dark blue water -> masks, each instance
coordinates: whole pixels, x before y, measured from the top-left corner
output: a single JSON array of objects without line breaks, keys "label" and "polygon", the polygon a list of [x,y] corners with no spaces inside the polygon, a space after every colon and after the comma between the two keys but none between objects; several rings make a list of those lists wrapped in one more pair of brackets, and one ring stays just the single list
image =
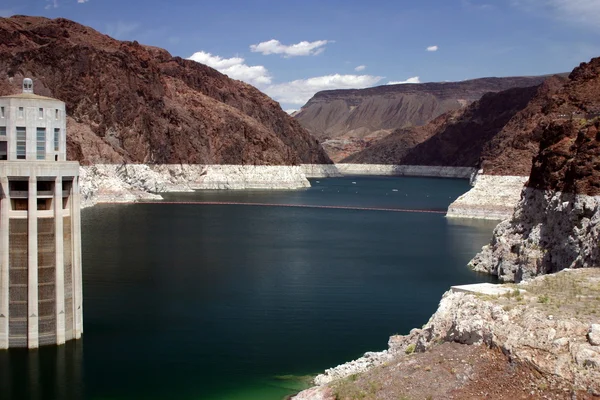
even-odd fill
[{"label": "dark blue water", "polygon": [[[465,263],[490,239],[493,223],[455,223],[438,214],[281,207],[198,205],[137,204],[96,206],[83,212],[84,339],[60,347],[29,351],[0,352],[0,398],[173,399],[279,399],[303,386],[302,377],[360,356],[364,351],[385,349],[388,336],[422,326],[436,309],[441,295],[450,285],[482,281],[489,278],[470,272]],[[299,191],[207,192],[167,195],[169,201],[221,201],[444,210],[455,198],[469,189],[467,181],[438,179],[357,177],[313,180],[313,188]]]}]

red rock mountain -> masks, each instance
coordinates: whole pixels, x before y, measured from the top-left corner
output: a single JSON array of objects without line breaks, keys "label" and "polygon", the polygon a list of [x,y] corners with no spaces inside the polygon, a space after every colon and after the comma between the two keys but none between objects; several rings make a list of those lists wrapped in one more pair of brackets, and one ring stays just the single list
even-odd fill
[{"label": "red rock mountain", "polygon": [[334,90],[317,92],[297,114],[296,118],[318,139],[329,139],[342,136],[349,137],[365,137],[373,134],[380,130],[392,131],[399,128],[424,125],[443,113],[461,108],[482,97],[485,93],[501,91],[516,87],[527,87],[539,85],[546,77],[510,77],[506,78],[485,78],[456,82],[387,85],[364,89]]},{"label": "red rock mountain", "polygon": [[539,128],[541,137],[539,153],[535,158],[528,186],[539,189],[596,196],[600,195],[600,57],[576,67],[569,76],[569,81],[559,90],[550,97],[543,110],[545,118]]},{"label": "red rock mountain", "polygon": [[318,92],[297,114],[296,119],[317,138],[322,141],[325,148],[334,160],[340,160],[386,136],[398,129],[424,125],[446,112],[461,109],[489,92],[497,92],[516,87],[529,87],[539,85],[546,77],[528,77],[484,78],[457,82],[387,85],[364,89],[334,90]]},{"label": "red rock mountain", "polygon": [[90,28],[62,18],[52,20],[39,17],[14,16],[10,18],[0,18],[0,96],[19,92],[23,77],[33,77],[36,94],[58,98],[66,103],[68,116],[68,157],[84,163],[172,163],[290,165],[302,163],[331,163],[318,143],[299,123],[285,113],[277,103],[252,86],[232,79],[207,66],[170,55],[166,50],[113,39]]},{"label": "red rock mountain", "polygon": [[[540,126],[542,121],[557,117],[552,115],[546,115],[548,104],[553,95],[562,88],[568,79],[558,75],[546,79],[541,85],[527,88],[515,88],[496,93],[488,93],[465,109],[446,113],[427,125],[398,131],[353,156],[347,158],[344,162],[420,165],[464,166],[482,168],[486,174],[528,176],[531,171],[533,157],[537,155],[542,132]],[[398,152],[390,153],[387,149],[395,148]]]}]

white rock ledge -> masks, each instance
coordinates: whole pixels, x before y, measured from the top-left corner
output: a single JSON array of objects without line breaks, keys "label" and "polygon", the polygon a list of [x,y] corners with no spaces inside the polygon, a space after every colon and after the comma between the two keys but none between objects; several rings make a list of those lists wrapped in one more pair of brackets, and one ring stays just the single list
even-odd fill
[{"label": "white rock ledge", "polygon": [[241,165],[188,165],[184,164],[168,165],[125,164],[121,165],[109,164],[98,164],[80,168],[82,207],[87,207],[99,203],[112,203],[133,202],[143,200],[155,200],[163,198],[157,193],[191,191],[201,189],[220,189],[237,190],[241,189],[274,190],[286,190],[308,188],[310,184],[300,166],[263,166]]},{"label": "white rock ledge", "polygon": [[404,165],[367,164],[366,164],[335,164],[339,172],[344,175],[375,175],[398,176],[409,176],[432,177],[453,178],[470,179],[472,175],[476,172],[476,169],[467,167],[424,166]]},{"label": "white rock ledge", "polygon": [[450,218],[471,218],[497,220],[503,220],[508,218],[512,215],[519,200],[525,183],[529,178],[525,176],[500,176],[479,174],[475,177],[472,183],[473,188],[461,196],[449,206],[448,211],[446,216]]},{"label": "white rock ledge", "polygon": [[336,165],[332,164],[302,164],[301,166],[303,171],[307,178],[314,178],[337,177],[342,176]]}]

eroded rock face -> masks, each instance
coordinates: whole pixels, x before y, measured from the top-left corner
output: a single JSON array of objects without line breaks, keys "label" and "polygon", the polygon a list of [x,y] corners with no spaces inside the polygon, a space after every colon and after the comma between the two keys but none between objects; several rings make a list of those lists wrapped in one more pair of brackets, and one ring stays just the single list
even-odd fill
[{"label": "eroded rock face", "polygon": [[503,280],[521,280],[540,274],[552,273],[567,268],[600,267],[599,229],[600,215],[600,133],[600,57],[578,66],[571,74],[568,82],[548,98],[544,107],[546,119],[537,119],[540,138],[539,154],[534,158],[530,179],[513,216],[496,228],[492,241],[469,264],[477,270],[491,273]]},{"label": "eroded rock face", "polygon": [[554,375],[573,383],[575,387],[584,390],[589,390],[596,395],[600,395],[600,347],[590,344],[586,337],[590,329],[590,324],[576,319],[559,319],[528,306],[515,307],[509,310],[491,301],[486,301],[471,294],[447,292],[444,296],[436,312],[424,328],[417,342],[417,351],[425,351],[440,341],[449,341],[467,344],[483,344],[488,346],[501,348],[504,353],[530,364],[543,374],[550,376]]},{"label": "eroded rock face", "polygon": [[33,77],[36,93],[65,101],[68,115],[68,158],[85,164],[110,163],[185,164],[296,165],[303,163],[330,164],[329,159],[314,138],[282,110],[277,103],[250,85],[232,79],[202,64],[172,56],[163,49],[115,40],[92,29],[62,18],[52,20],[39,17],[14,16],[10,18],[0,18],[0,96],[19,92],[22,78]]},{"label": "eroded rock face", "polygon": [[504,281],[519,281],[543,274],[553,273],[566,268],[577,268],[598,267],[600,263],[600,249],[598,245],[600,238],[600,197],[526,188],[512,218],[504,221],[495,228],[492,241],[468,264],[477,271],[486,272],[497,276]]},{"label": "eroded rock face", "polygon": [[[320,386],[302,394],[304,399],[310,399],[309,395],[326,393],[347,378],[352,377],[351,381],[357,381],[363,378],[377,382],[394,380],[398,383],[396,393],[403,393],[403,387],[409,386],[405,380],[407,372],[401,372],[401,364],[413,365],[413,371],[429,364],[414,365],[414,353],[436,353],[448,343],[458,343],[470,346],[482,346],[501,351],[510,361],[511,368],[517,365],[526,365],[552,385],[557,384],[578,398],[580,393],[587,393],[591,396],[600,396],[600,346],[597,341],[600,327],[597,323],[595,299],[600,292],[600,272],[595,269],[565,270],[549,277],[539,277],[517,285],[495,287],[496,291],[484,290],[476,285],[458,287],[447,292],[443,296],[436,312],[421,329],[413,329],[408,335],[391,337],[388,343],[388,349],[380,352],[370,352],[358,359],[327,370],[315,378],[315,383]],[[546,389],[540,388],[536,398],[546,398]],[[501,391],[490,398],[505,398]],[[489,385],[486,376],[479,376]],[[367,398],[379,398],[380,392],[376,395]],[[504,382],[495,382],[503,388]],[[397,398],[387,393],[387,398]],[[493,291],[504,294],[492,295]],[[464,349],[463,354],[473,351]]]}]

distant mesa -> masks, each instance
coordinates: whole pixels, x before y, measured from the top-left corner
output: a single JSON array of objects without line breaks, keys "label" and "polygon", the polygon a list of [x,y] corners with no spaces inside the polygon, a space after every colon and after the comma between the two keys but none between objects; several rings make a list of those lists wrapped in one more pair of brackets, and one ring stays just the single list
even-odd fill
[{"label": "distant mesa", "polygon": [[[546,76],[528,77],[484,78],[455,82],[428,83],[405,85],[388,85],[364,89],[334,90],[319,92],[295,115],[296,119],[314,136],[321,141],[325,149],[334,161],[339,162],[357,153],[396,131],[425,125],[446,113],[462,109],[481,98],[486,93],[503,91],[513,88],[538,86],[548,77]],[[410,143],[416,140],[408,139]]]}]

